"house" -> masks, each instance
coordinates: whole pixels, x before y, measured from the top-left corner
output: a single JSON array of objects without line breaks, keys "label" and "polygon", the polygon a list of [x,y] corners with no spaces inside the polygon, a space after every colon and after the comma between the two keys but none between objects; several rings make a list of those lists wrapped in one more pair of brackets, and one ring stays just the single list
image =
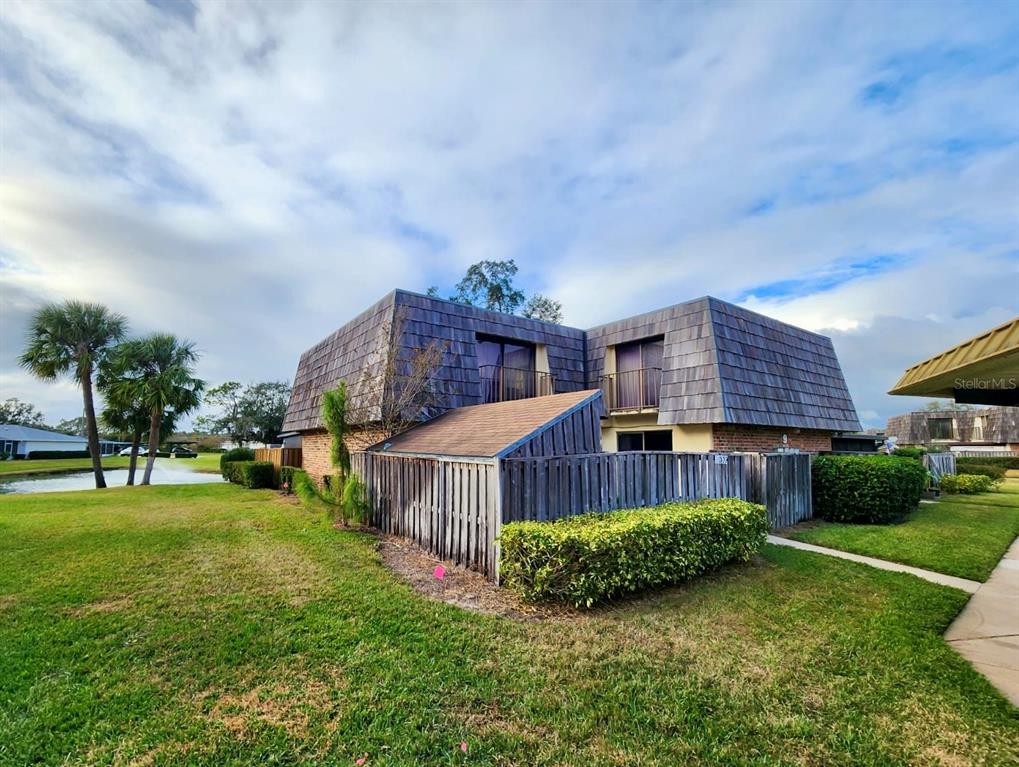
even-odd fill
[{"label": "house", "polygon": [[39,428],[13,424],[0,424],[0,454],[12,458],[29,458],[32,453],[45,452],[61,452],[76,453],[87,452],[89,446],[85,437],[74,436]]},{"label": "house", "polygon": [[888,394],[948,398],[958,403],[1005,406],[1019,406],[1019,316],[910,367]]},{"label": "house", "polygon": [[947,448],[956,451],[995,452],[1011,452],[1019,455],[1019,407],[990,407],[986,408],[950,408],[939,410],[916,411],[894,416],[889,419],[886,431],[889,438],[894,437],[897,445]]},{"label": "house", "polygon": [[861,428],[830,339],[708,296],[586,330],[490,311],[396,289],[301,355],[283,430],[301,435],[304,465],[314,477],[328,475],[330,440],[321,420],[322,393],[345,379],[352,408],[363,415],[347,446],[356,451],[380,441],[371,426],[380,416],[387,395],[383,386],[371,385],[392,360],[404,372],[413,364],[415,350],[437,345],[443,351],[433,377],[434,403],[420,414],[422,421],[460,407],[598,389],[603,395],[600,444],[604,451],[828,451],[832,435]]}]

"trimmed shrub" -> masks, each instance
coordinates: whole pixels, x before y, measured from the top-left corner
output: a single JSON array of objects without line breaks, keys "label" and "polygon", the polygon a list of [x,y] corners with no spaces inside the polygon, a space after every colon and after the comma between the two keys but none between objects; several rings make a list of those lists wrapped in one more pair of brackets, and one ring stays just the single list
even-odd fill
[{"label": "trimmed shrub", "polygon": [[59,451],[41,450],[39,451],[30,451],[27,455],[27,459],[58,459],[81,458],[87,458],[91,456],[89,450],[75,451]]},{"label": "trimmed shrub", "polygon": [[982,475],[994,480],[1003,480],[1006,474],[1006,469],[1000,466],[977,464],[968,464],[961,466],[957,463],[957,470],[964,474],[973,475]]},{"label": "trimmed shrub", "polygon": [[279,487],[288,494],[294,492],[295,482],[295,474],[299,472],[305,473],[300,468],[288,466],[281,466],[279,473]]},{"label": "trimmed shrub", "polygon": [[990,492],[996,486],[996,480],[984,475],[964,474],[948,474],[942,476],[940,482],[940,488],[942,492],[950,494],[976,494]]},{"label": "trimmed shrub", "polygon": [[270,488],[275,487],[275,470],[272,462],[256,461],[231,461],[223,465],[223,476],[229,481],[251,489]]},{"label": "trimmed shrub", "polygon": [[261,461],[253,461],[249,462],[242,462],[241,476],[243,485],[248,488],[255,489],[275,487],[275,467],[271,462]]},{"label": "trimmed shrub", "polygon": [[961,471],[963,469],[969,470],[974,465],[999,467],[1006,470],[1012,469],[1019,470],[1019,456],[1012,457],[996,456],[989,456],[985,457],[956,457],[957,468]]},{"label": "trimmed shrub", "polygon": [[764,507],[735,499],[718,499],[691,503],[671,503],[652,508],[589,514],[552,522],[517,522],[504,525],[499,540],[501,552],[500,574],[504,583],[520,592],[525,599],[562,601],[582,608],[629,593],[680,582],[732,561],[747,561],[760,550],[769,529]]},{"label": "trimmed shrub", "polygon": [[224,478],[229,479],[225,472],[225,465],[230,462],[253,461],[255,457],[254,449],[240,447],[232,449],[221,454],[220,461],[220,467],[223,474]]},{"label": "trimmed shrub", "polygon": [[900,519],[916,508],[928,480],[928,472],[919,461],[879,455],[860,456],[844,455],[820,455],[812,463],[813,506],[815,515],[831,521],[855,523],[888,523]]},{"label": "trimmed shrub", "polygon": [[891,455],[901,458],[910,458],[918,460],[922,460],[922,458],[928,451],[924,448],[920,447],[901,447],[894,450]]}]

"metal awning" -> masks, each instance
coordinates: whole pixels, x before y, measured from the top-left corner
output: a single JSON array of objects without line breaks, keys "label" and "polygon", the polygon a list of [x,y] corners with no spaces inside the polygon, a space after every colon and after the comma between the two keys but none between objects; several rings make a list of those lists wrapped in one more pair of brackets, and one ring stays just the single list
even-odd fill
[{"label": "metal awning", "polygon": [[1019,405],[1019,316],[1003,324],[909,368],[889,393],[895,395],[903,395],[952,398],[960,403],[999,405]]}]

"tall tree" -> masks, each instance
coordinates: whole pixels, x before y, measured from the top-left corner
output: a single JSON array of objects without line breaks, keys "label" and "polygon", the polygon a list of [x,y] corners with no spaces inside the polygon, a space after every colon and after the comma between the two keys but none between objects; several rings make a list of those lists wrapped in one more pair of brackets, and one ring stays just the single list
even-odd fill
[{"label": "tall tree", "polygon": [[464,277],[456,286],[451,300],[468,305],[479,306],[490,310],[513,314],[523,303],[525,299],[524,293],[513,286],[513,279],[518,271],[515,261],[511,259],[504,261],[484,260],[470,266]]},{"label": "tall tree", "polygon": [[106,487],[101,461],[98,429],[93,394],[93,376],[97,365],[105,356],[111,346],[122,338],[126,330],[126,318],[99,304],[70,300],[61,304],[49,303],[37,310],[31,320],[27,347],[19,359],[21,365],[43,380],[52,380],[71,372],[82,391],[86,422],[88,443],[97,488]]},{"label": "tall tree", "polygon": [[78,417],[61,420],[53,427],[55,431],[75,436],[87,436],[87,422],[85,416],[78,416]]},{"label": "tall tree", "polygon": [[[117,345],[98,368],[97,384],[106,405],[101,415],[101,419],[107,427],[126,435],[131,443],[127,485],[134,485],[141,440],[147,430],[149,422],[149,412],[140,398],[137,386],[133,385],[134,380],[141,375],[146,353],[145,343],[140,340],[128,340]],[[120,385],[126,379],[130,385]]]},{"label": "tall tree", "polygon": [[8,398],[0,404],[0,423],[36,427],[45,427],[45,420],[43,414],[31,403],[22,401],[17,398]]},{"label": "tall tree", "polygon": [[163,418],[169,410],[176,418],[199,408],[205,383],[193,375],[198,356],[193,344],[171,334],[157,333],[139,340],[135,367],[124,371],[122,376],[111,382],[110,390],[120,402],[138,401],[148,413],[148,454],[141,485],[149,485],[159,443]]},{"label": "tall tree", "polygon": [[267,443],[274,441],[281,430],[291,392],[290,384],[285,381],[272,381],[256,383],[245,386],[235,381],[229,381],[209,390],[205,397],[205,403],[217,407],[219,412],[201,417],[196,421],[198,426],[213,433],[229,435],[232,441],[239,445],[252,441]]},{"label": "tall tree", "polygon": [[219,413],[212,415],[203,415],[196,420],[198,428],[217,434],[225,434],[239,447],[249,440],[249,424],[242,407],[244,385],[237,381],[228,381],[208,390],[205,396],[205,403],[218,409]]},{"label": "tall tree", "polygon": [[562,307],[561,303],[542,294],[534,294],[527,301],[522,312],[523,317],[561,324],[563,320]]}]

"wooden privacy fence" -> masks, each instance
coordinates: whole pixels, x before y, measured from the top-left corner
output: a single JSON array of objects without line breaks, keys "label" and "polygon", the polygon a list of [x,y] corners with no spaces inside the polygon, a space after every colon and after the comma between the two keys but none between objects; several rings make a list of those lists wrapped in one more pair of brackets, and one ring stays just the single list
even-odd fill
[{"label": "wooden privacy fence", "polygon": [[299,468],[302,466],[302,452],[301,448],[255,448],[255,460],[273,463],[275,472],[278,476],[281,466],[287,466]]},{"label": "wooden privacy fence", "polygon": [[766,505],[771,527],[787,526],[811,516],[810,456],[806,454],[716,454],[657,452],[630,452],[522,459],[505,459],[502,463],[503,522],[526,520],[546,521],[591,512],[651,506],[671,501],[732,497]]},{"label": "wooden privacy fence", "polygon": [[495,542],[501,523],[499,504],[499,482],[497,462],[465,459],[426,458],[364,452],[351,455],[352,471],[365,482],[372,511],[372,524],[384,532],[409,538],[426,550],[440,557],[483,572],[491,579],[497,579],[497,553]]},{"label": "wooden privacy fence", "polygon": [[935,484],[940,484],[941,477],[945,474],[953,474],[957,473],[956,464],[956,456],[951,453],[931,453],[923,455],[923,462],[925,466],[931,474]]},{"label": "wooden privacy fence", "polygon": [[570,456],[482,460],[399,455],[367,452],[352,454],[352,469],[365,483],[373,515],[372,524],[385,532],[409,538],[433,554],[498,578],[498,553],[496,543],[502,523],[524,520],[553,520],[589,512],[657,505],[669,501],[735,497],[766,505],[770,526],[786,526],[811,516],[810,456],[806,454],[706,454],[651,452],[605,453]]}]

